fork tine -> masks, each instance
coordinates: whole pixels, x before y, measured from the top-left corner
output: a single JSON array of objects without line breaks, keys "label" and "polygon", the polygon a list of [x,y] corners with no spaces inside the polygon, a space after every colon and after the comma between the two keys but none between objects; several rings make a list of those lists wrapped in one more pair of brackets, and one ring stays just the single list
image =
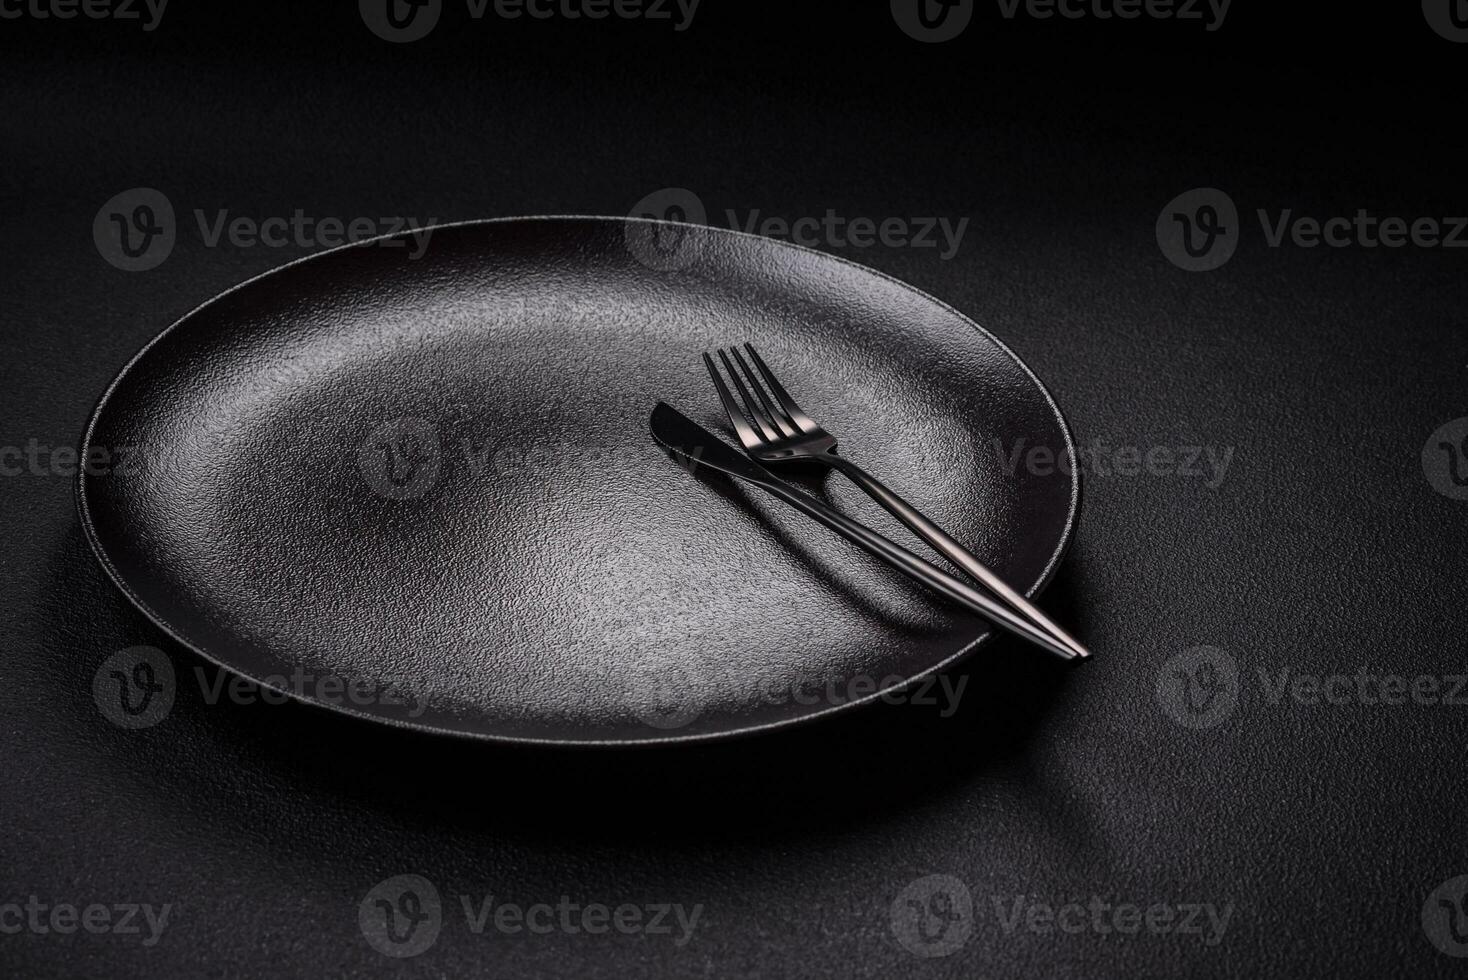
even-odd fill
[{"label": "fork tine", "polygon": [[772,442],[782,438],[781,431],[764,411],[757,400],[750,394],[739,372],[725,349],[719,349],[719,356],[745,407],[746,412],[760,433],[761,441]]},{"label": "fork tine", "polygon": [[705,365],[716,388],[721,403],[742,445],[747,449],[752,449],[760,445],[763,441],[733,397],[711,356],[706,351],[703,355]]},{"label": "fork tine", "polygon": [[788,416],[798,428],[806,432],[813,432],[818,428],[817,424],[806,414],[783,387],[750,342],[746,343],[745,348],[754,364],[764,378],[775,397]]},{"label": "fork tine", "polygon": [[749,385],[769,417],[771,417],[782,437],[794,437],[800,435],[800,430],[774,402],[766,392],[757,374],[753,371],[737,348],[731,348],[731,353],[739,365]]}]

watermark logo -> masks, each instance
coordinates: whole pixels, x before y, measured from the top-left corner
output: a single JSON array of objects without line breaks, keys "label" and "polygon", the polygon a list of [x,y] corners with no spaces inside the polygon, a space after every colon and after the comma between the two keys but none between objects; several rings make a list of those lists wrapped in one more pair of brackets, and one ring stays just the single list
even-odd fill
[{"label": "watermark logo", "polygon": [[1156,692],[1157,699],[1164,712],[1181,726],[1194,730],[1212,729],[1231,717],[1240,700],[1240,681],[1237,660],[1225,650],[1210,646],[1199,646],[1172,657],[1164,665],[1158,677]]},{"label": "watermark logo", "polygon": [[93,681],[93,699],[104,718],[121,728],[132,730],[152,727],[167,717],[174,703],[176,688],[174,669],[171,660],[160,650],[151,646],[135,646],[118,651],[107,658],[95,673]]},{"label": "watermark logo", "polygon": [[[210,213],[198,207],[191,212],[202,246],[213,249],[225,244],[238,249],[269,248],[330,248],[372,241],[375,247],[402,250],[411,262],[426,255],[438,219],[422,220],[407,216],[354,217],[314,216],[297,207],[291,213],[260,217],[236,213],[221,207]],[[154,269],[169,257],[182,231],[168,196],[152,188],[134,188],[114,196],[98,211],[93,224],[94,243],[102,257],[115,267],[134,273]]]},{"label": "watermark logo", "polygon": [[1468,416],[1444,424],[1429,437],[1422,450],[1421,461],[1423,472],[1428,482],[1438,493],[1455,500],[1468,500]]},{"label": "watermark logo", "polygon": [[358,925],[365,939],[376,951],[393,958],[406,958],[419,955],[435,945],[443,924],[443,911],[439,894],[432,882],[419,875],[405,874],[391,877],[375,885],[362,900],[358,909]]},{"label": "watermark logo", "polygon": [[107,201],[96,214],[93,225],[94,242],[101,256],[116,268],[130,272],[147,271],[160,265],[172,252],[177,236],[175,214],[170,200],[161,192],[153,188],[139,187],[119,193]]},{"label": "watermark logo", "polygon": [[[1468,216],[1420,216],[1382,215],[1360,207],[1351,215],[1340,214],[1321,217],[1296,213],[1295,208],[1271,209],[1255,209],[1263,243],[1267,248],[1334,249],[1357,248],[1367,250],[1408,248],[1431,249],[1468,248]],[[1231,259],[1243,231],[1236,206],[1229,196],[1216,188],[1199,188],[1177,196],[1161,211],[1156,224],[1157,241],[1164,255],[1175,265],[1188,271],[1212,271]]]},{"label": "watermark logo", "polygon": [[[644,442],[603,444],[592,440],[562,440],[532,439],[525,441],[490,439],[482,442],[468,435],[455,439],[441,437],[441,425],[423,418],[406,417],[384,422],[355,444],[356,463],[361,478],[374,494],[389,499],[403,500],[416,499],[455,480],[520,479],[534,473],[561,471],[573,461],[580,471],[612,473],[661,465],[661,458]],[[584,316],[577,304],[562,306],[522,306],[516,316],[554,316],[562,323]],[[543,399],[542,410],[551,411],[559,404],[560,395],[549,394]],[[627,411],[644,412],[646,404],[629,398]],[[0,466],[5,451],[0,446]],[[587,376],[588,383],[598,380]]]},{"label": "watermark logo", "polygon": [[[557,934],[672,936],[674,945],[681,948],[691,940],[705,909],[701,903],[688,907],[680,903],[612,904],[578,901],[563,894],[556,903],[538,902],[527,905],[498,899],[493,893],[480,896],[451,892],[461,910],[468,934],[479,938],[487,934],[539,936]],[[358,905],[358,925],[370,946],[385,955],[397,959],[418,956],[434,945],[447,921],[445,906],[435,885],[421,875],[407,874],[390,877],[374,886]]]},{"label": "watermark logo", "polygon": [[894,900],[889,911],[890,925],[894,936],[905,949],[919,957],[936,958],[950,955],[962,947],[969,939],[974,925],[974,910],[971,892],[963,881],[950,875],[934,874],[916,880],[907,885]]},{"label": "watermark logo", "polygon": [[1427,22],[1436,33],[1450,41],[1461,43],[1468,42],[1468,0],[1422,0],[1423,12]]},{"label": "watermark logo", "polygon": [[1422,907],[1421,920],[1424,933],[1436,948],[1446,955],[1457,958],[1468,957],[1468,874],[1445,881],[1428,896]]},{"label": "watermark logo", "polygon": [[891,0],[891,13],[896,24],[912,39],[925,43],[940,43],[955,39],[965,31],[971,22],[974,11],[974,0]]},{"label": "watermark logo", "polygon": [[443,0],[359,0],[359,11],[366,26],[377,36],[391,43],[406,43],[420,40],[428,35],[437,24],[441,15]]},{"label": "watermark logo", "polygon": [[368,487],[380,497],[395,500],[409,500],[421,497],[437,484],[442,464],[442,451],[437,430],[433,424],[421,418],[403,418],[388,422],[374,430],[361,444],[358,450],[358,469]]},{"label": "watermark logo", "polygon": [[[728,228],[750,234],[789,241],[804,247],[834,249],[881,247],[932,251],[941,262],[951,260],[959,250],[971,223],[968,217],[904,215],[844,215],[828,207],[824,213],[790,217],[768,214],[758,208],[741,211],[731,208],[722,213]],[[645,197],[629,212],[631,217],[679,224],[649,224],[644,221],[629,222],[626,227],[627,244],[635,259],[658,272],[685,268],[699,257],[707,241],[708,211],[699,197],[687,188],[665,188]]]},{"label": "watermark logo", "polygon": [[1190,272],[1212,271],[1226,264],[1233,256],[1240,238],[1239,218],[1236,206],[1228,194],[1216,188],[1195,188],[1177,196],[1163,208],[1156,221],[1156,238],[1161,251],[1176,266]]},{"label": "watermark logo", "polygon": [[1034,935],[1143,935],[1163,937],[1194,937],[1208,948],[1220,945],[1236,912],[1234,903],[1199,902],[1129,901],[1108,893],[1052,898],[1035,894],[989,895],[983,906],[977,906],[965,882],[949,875],[933,875],[911,882],[890,906],[891,927],[896,938],[909,952],[928,959],[950,955],[965,944],[971,936],[978,914],[991,915],[1005,936],[1022,932]]},{"label": "watermark logo", "polygon": [[1215,647],[1196,647],[1169,660],[1158,675],[1157,696],[1164,711],[1178,724],[1193,729],[1213,728],[1230,718],[1248,689],[1258,691],[1249,700],[1261,708],[1308,708],[1312,709],[1353,708],[1392,709],[1400,707],[1425,708],[1468,708],[1468,674],[1405,674],[1375,671],[1363,665],[1351,672],[1316,673],[1298,670],[1290,663],[1279,667],[1257,666],[1246,677],[1230,653]]},{"label": "watermark logo", "polygon": [[629,216],[637,220],[627,222],[624,228],[625,242],[636,261],[657,272],[675,271],[686,267],[698,259],[707,243],[707,213],[702,201],[693,191],[679,187],[667,187],[647,195],[630,210]]}]

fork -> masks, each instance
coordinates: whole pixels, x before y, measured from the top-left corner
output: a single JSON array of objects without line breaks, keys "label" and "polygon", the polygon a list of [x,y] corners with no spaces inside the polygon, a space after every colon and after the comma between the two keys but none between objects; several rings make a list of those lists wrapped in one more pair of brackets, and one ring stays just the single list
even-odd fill
[{"label": "fork", "polygon": [[1079,659],[1089,657],[1091,653],[936,524],[867,471],[837,452],[838,441],[799,407],[754,348],[746,342],[749,362],[736,347],[717,350],[719,358],[743,405],[735,399],[710,353],[702,354],[725,411],[745,452],[754,460],[767,464],[801,462],[821,464],[845,475],[920,538],[1003,601],[1009,608],[1074,652]]},{"label": "fork", "polygon": [[1068,661],[1080,661],[1075,651],[963,579],[944,570],[870,528],[779,479],[762,464],[730,446],[668,404],[658,402],[648,422],[653,439],[692,475],[708,469],[753,485],[776,497],[909,577],[1004,629]]}]

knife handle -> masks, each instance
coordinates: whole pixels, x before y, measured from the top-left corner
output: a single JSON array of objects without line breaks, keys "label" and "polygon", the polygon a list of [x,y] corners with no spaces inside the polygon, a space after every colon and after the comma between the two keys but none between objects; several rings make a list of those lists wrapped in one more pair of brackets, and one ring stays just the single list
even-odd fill
[{"label": "knife handle", "polygon": [[1077,653],[1026,619],[875,531],[774,478],[757,483],[763,489],[887,563],[906,575],[1007,630],[1066,660],[1080,659]]},{"label": "knife handle", "polygon": [[821,461],[844,474],[900,522],[954,565],[1002,599],[1013,609],[1037,627],[1048,632],[1074,649],[1083,650],[1080,644],[1017,591],[1012,588],[940,527],[859,465],[834,452],[826,452],[819,457]]}]

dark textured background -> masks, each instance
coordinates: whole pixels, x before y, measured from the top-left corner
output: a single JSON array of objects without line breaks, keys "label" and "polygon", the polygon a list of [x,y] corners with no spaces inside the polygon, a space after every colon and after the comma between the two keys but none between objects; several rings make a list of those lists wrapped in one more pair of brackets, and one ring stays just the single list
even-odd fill
[{"label": "dark textured background", "polygon": [[[469,23],[459,6],[428,40],[394,47],[370,35],[351,4],[262,4],[228,15],[176,0],[153,34],[116,22],[0,20],[0,277],[0,446],[74,446],[97,395],[135,350],[203,298],[310,250],[203,246],[191,211],[455,219],[533,213],[623,213],[659,187],[693,188],[719,224],[726,208],[780,215],[971,216],[961,252],[835,248],[949,301],[1007,341],[1051,386],[1083,444],[1232,447],[1235,458],[1221,487],[1187,478],[1090,473],[1078,540],[1045,603],[1099,653],[1095,664],[1063,678],[1003,643],[966,667],[971,689],[954,718],[920,706],[881,706],[800,730],[719,746],[621,753],[531,751],[404,735],[297,706],[208,706],[189,685],[161,725],[127,733],[102,718],[90,694],[94,671],[119,647],[154,643],[191,669],[108,585],[80,539],[69,478],[53,472],[2,477],[0,901],[173,902],[170,925],[154,948],[124,936],[0,934],[0,971],[18,977],[390,973],[418,976],[1453,976],[1464,967],[1430,943],[1421,916],[1429,892],[1467,870],[1461,706],[1272,704],[1258,672],[1452,674],[1463,670],[1464,503],[1433,491],[1420,461],[1429,434],[1467,412],[1463,250],[1267,248],[1252,210],[1438,217],[1465,213],[1460,93],[1468,48],[1433,34],[1416,5],[1307,14],[1239,0],[1219,32],[1186,23],[1005,21],[986,6],[959,40],[920,46],[896,29],[885,4],[794,16],[782,5],[706,0],[688,32],[648,23]],[[455,896],[508,900],[704,904],[695,938],[471,935]],[[992,906],[1021,894],[1042,902],[1233,903],[1227,934],[1211,948],[1194,936],[1006,933]],[[1166,201],[1199,185],[1226,189],[1246,216],[1239,252],[1219,271],[1189,275],[1163,258],[1153,226]],[[139,185],[164,190],[184,219],[178,247],[157,270],[126,274],[103,261],[91,240],[92,217],[112,195]],[[402,872],[431,878],[448,903],[448,922],[431,950],[401,963],[380,956],[358,931],[357,905],[377,881]],[[961,878],[976,903],[971,937],[951,955],[922,959],[898,944],[888,909],[908,883],[932,873]],[[1240,669],[1239,705],[1215,727],[1193,730],[1172,720],[1157,692],[1167,661],[1197,646],[1221,647]]]}]

